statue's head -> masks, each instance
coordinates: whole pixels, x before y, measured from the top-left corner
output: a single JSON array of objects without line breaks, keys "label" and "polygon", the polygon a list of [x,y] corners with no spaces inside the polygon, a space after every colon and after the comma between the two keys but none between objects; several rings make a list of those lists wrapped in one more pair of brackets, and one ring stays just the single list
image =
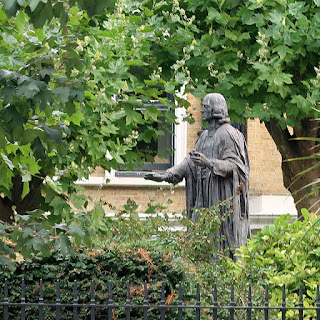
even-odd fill
[{"label": "statue's head", "polygon": [[208,120],[214,118],[221,120],[224,122],[226,122],[225,120],[229,121],[228,114],[227,104],[225,99],[222,94],[216,93],[210,93],[205,96],[202,103],[202,109],[201,107],[202,116],[203,120]]}]

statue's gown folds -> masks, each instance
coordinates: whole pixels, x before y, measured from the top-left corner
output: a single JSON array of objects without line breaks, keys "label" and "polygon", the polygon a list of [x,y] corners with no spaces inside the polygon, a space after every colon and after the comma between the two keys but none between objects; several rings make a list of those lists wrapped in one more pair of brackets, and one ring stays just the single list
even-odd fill
[{"label": "statue's gown folds", "polygon": [[[249,165],[248,154],[245,139],[241,132],[233,127],[228,123],[224,123],[216,130],[212,136],[209,136],[208,130],[203,131],[196,144],[194,150],[202,153],[209,159],[211,164],[210,168],[206,167],[196,166],[190,157],[186,157],[181,163],[167,170],[169,182],[175,184],[181,181],[185,178],[186,182],[186,189],[187,209],[188,217],[193,221],[198,220],[193,209],[194,208],[209,208],[216,205],[221,201],[231,199],[231,214],[227,214],[227,218],[222,224],[219,231],[219,239],[226,238],[218,243],[220,248],[232,248],[241,246],[246,244],[246,241],[250,234],[248,203],[249,175]],[[225,214],[225,206],[221,206],[220,214]]]}]

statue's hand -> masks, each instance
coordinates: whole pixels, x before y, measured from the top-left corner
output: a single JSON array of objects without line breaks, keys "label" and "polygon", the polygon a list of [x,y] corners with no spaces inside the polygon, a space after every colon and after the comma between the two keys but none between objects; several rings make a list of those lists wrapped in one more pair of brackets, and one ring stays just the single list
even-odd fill
[{"label": "statue's hand", "polygon": [[167,174],[165,173],[149,173],[144,176],[144,179],[149,180],[155,181],[158,182],[166,181],[167,177]]},{"label": "statue's hand", "polygon": [[206,167],[210,167],[210,160],[203,154],[199,152],[195,151],[194,151],[190,153],[190,157],[195,164],[199,166]]}]

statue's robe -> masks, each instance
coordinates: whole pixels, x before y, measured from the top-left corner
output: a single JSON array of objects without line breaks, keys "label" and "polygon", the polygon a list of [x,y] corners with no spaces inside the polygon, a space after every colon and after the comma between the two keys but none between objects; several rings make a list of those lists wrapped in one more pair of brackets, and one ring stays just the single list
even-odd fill
[{"label": "statue's robe", "polygon": [[196,144],[194,150],[203,153],[210,161],[210,168],[198,166],[194,164],[190,157],[186,157],[181,163],[167,170],[169,182],[175,184],[181,181],[185,178],[186,182],[186,192],[187,210],[188,216],[192,221],[196,221],[197,217],[193,209],[200,208],[209,208],[218,204],[222,201],[229,199],[232,204],[230,207],[231,212],[227,215],[225,206],[221,206],[220,214],[226,214],[226,220],[222,222],[221,226],[216,235],[218,239],[218,245],[220,249],[229,248],[234,254],[234,248],[239,247],[246,244],[247,239],[250,235],[249,214],[248,206],[249,172],[249,165],[248,154],[245,139],[241,132],[233,127],[228,123],[224,123],[218,127],[211,137],[207,130],[203,131]]}]

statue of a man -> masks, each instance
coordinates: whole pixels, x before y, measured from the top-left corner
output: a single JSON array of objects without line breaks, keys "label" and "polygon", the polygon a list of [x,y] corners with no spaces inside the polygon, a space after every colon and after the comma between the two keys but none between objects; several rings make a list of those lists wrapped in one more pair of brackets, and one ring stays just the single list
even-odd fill
[{"label": "statue of a man", "polygon": [[249,165],[248,154],[245,139],[241,132],[230,125],[227,106],[225,99],[221,94],[215,93],[211,93],[204,97],[201,111],[203,120],[208,122],[208,129],[202,132],[193,150],[180,164],[172,167],[165,172],[161,173],[151,173],[146,175],[145,179],[157,181],[166,181],[170,183],[176,184],[185,179],[186,183],[186,201],[188,217],[193,221],[197,220],[194,208],[209,208],[218,204],[222,201],[230,199],[231,203],[231,212],[222,223],[218,234],[220,248],[232,248],[245,245],[250,233],[248,205],[249,173]]}]

